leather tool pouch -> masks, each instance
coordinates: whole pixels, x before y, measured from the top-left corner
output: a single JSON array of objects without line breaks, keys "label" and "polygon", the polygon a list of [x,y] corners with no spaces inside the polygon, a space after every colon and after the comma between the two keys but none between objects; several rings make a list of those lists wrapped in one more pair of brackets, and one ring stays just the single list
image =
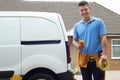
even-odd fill
[{"label": "leather tool pouch", "polygon": [[[96,65],[98,68],[98,64],[101,54],[102,51],[101,51],[96,54],[91,54],[93,55],[87,54],[81,54],[80,52],[79,56],[78,60],[79,58],[78,62],[79,66],[85,68],[87,67],[87,63],[90,61],[90,62],[95,61],[96,61]],[[91,59],[92,58],[94,59]]]}]

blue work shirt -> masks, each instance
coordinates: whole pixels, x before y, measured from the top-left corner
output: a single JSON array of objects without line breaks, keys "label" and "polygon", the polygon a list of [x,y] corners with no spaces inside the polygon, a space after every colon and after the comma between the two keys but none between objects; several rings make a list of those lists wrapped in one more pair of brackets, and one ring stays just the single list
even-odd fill
[{"label": "blue work shirt", "polygon": [[97,53],[102,50],[101,39],[100,40],[100,35],[105,34],[107,34],[105,27],[105,25],[102,19],[94,17],[91,17],[90,21],[88,22],[87,23],[82,20],[76,23],[74,27],[73,39],[74,38],[78,38],[80,40],[84,40],[85,44],[85,46],[81,51],[80,49],[80,53],[84,53],[93,54]]}]

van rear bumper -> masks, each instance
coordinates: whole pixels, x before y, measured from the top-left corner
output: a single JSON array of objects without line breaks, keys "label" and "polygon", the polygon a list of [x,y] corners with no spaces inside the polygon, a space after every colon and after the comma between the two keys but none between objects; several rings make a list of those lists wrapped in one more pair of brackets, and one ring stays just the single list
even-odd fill
[{"label": "van rear bumper", "polygon": [[68,71],[63,73],[57,74],[59,80],[76,80],[74,78],[74,74],[72,72]]}]

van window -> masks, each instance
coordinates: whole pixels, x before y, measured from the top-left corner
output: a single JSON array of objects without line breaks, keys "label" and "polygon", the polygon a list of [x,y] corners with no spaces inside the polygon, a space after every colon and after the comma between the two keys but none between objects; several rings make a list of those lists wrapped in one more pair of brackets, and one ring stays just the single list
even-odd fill
[{"label": "van window", "polygon": [[21,18],[21,22],[22,36],[22,40],[27,40],[28,41],[33,40],[31,41],[36,40],[55,40],[58,39],[56,40],[60,39],[60,36],[57,24],[54,22],[50,20],[44,18],[36,17],[23,17]]}]

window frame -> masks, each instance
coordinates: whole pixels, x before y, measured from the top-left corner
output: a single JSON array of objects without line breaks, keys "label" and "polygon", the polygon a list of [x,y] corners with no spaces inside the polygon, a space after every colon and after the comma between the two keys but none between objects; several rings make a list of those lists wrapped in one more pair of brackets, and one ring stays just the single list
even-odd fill
[{"label": "window frame", "polygon": [[120,40],[120,39],[112,39],[111,42],[111,54],[112,52],[111,57],[113,59],[120,59],[120,55],[119,57],[113,57],[113,46],[120,46],[120,45],[113,45],[113,41],[116,40]]}]

